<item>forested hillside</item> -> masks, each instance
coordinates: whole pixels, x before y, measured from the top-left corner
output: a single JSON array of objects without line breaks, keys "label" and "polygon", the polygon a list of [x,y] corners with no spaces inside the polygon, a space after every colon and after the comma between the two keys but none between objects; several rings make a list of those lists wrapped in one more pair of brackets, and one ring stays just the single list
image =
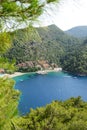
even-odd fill
[{"label": "forested hillside", "polygon": [[64,32],[54,25],[50,25],[52,26],[38,28],[28,27],[30,28],[18,30],[12,33],[13,40],[13,44],[11,49],[5,54],[5,57],[10,59],[16,59],[16,64],[28,61],[46,60],[50,63],[55,63],[59,66],[62,66],[63,70],[67,71],[74,74],[85,75],[87,74],[87,52],[86,54],[87,46],[87,40],[79,39],[68,35],[64,33]]},{"label": "forested hillside", "polygon": [[17,64],[28,61],[46,60],[50,63],[56,63],[57,65],[62,67],[64,71],[67,71],[73,74],[86,75],[87,73],[87,52],[86,54],[87,46],[87,40],[79,39],[68,35],[61,30],[57,27],[54,25],[50,25],[52,26],[38,28],[28,27],[30,28],[18,30],[14,32],[11,34],[13,38],[13,43],[12,47],[5,55],[6,58],[12,59],[16,59],[16,64]]},{"label": "forested hillside", "polygon": [[[34,60],[40,60],[42,59],[50,61],[48,62],[53,62],[59,64],[60,66],[60,60],[63,55],[65,55],[66,50],[67,51],[71,51],[73,47],[74,49],[76,45],[77,46],[81,44],[81,40],[78,39],[71,36],[66,35],[65,33],[54,25],[51,25],[51,26],[40,28],[32,28],[20,30],[17,31],[12,34],[13,36],[13,43],[12,47],[8,53],[7,52],[6,57],[10,58],[11,59],[15,58],[17,62],[17,63]],[[15,33],[15,38],[14,36]]]},{"label": "forested hillside", "polygon": [[85,39],[81,45],[75,48],[70,52],[68,52],[64,55],[65,56],[61,58],[61,64],[64,70],[65,70],[73,74],[82,75],[82,76],[87,75],[87,39]]}]

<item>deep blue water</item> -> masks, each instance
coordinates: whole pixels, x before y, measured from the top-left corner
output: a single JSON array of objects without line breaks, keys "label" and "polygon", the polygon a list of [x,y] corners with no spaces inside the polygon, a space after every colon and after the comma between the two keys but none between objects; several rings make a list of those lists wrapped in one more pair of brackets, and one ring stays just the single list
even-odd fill
[{"label": "deep blue water", "polygon": [[22,76],[15,77],[16,83],[15,88],[20,90],[22,93],[21,97],[20,98],[19,105],[18,107],[21,114],[27,114],[25,113],[29,112],[30,108],[36,108],[42,106],[44,106],[49,103],[53,101],[51,100],[65,100],[71,97],[74,97],[81,96],[84,101],[87,101],[87,77],[80,77],[72,76],[66,73],[60,72],[56,73],[50,73],[46,75],[31,74],[27,74]]}]

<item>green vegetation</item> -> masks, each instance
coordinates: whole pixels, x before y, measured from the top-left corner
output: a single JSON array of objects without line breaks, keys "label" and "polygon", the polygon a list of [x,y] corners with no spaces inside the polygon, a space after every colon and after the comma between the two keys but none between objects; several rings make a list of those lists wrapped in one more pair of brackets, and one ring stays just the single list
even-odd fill
[{"label": "green vegetation", "polygon": [[0,78],[0,130],[14,130],[13,127],[13,120],[12,122],[13,118],[16,118],[14,117],[18,116],[18,108],[17,110],[18,105],[19,93],[19,91],[13,89],[14,83],[15,82],[11,79],[4,78]]},{"label": "green vegetation", "polygon": [[35,72],[41,69],[38,67],[21,67],[17,70],[20,72]]},{"label": "green vegetation", "polygon": [[[56,2],[56,1],[58,2],[59,0],[46,0],[44,3],[43,1],[41,2],[38,0],[26,0],[28,1],[24,0],[17,0],[19,1],[11,0],[0,0],[0,27],[3,31],[4,26],[2,26],[6,24],[6,20],[11,21],[13,20],[17,22],[17,24],[19,24],[20,26],[21,22],[24,22],[24,20],[27,24],[27,20],[30,20],[31,22],[33,21],[39,16],[43,13],[44,7],[47,5],[45,4],[50,4],[52,2]],[[15,22],[13,25],[13,28],[16,24]]]},{"label": "green vegetation", "polygon": [[51,25],[51,26],[40,28],[35,28],[19,30],[15,32],[14,31],[15,36],[13,40],[13,45],[9,52],[6,55],[6,57],[11,58],[9,59],[16,58],[17,63],[23,62],[31,60],[38,60],[42,59],[47,60],[50,62],[54,62],[55,63],[60,64],[60,59],[65,53],[65,52],[73,47],[78,45],[81,44],[81,40],[78,39],[71,36],[66,35],[65,33],[54,25]]},{"label": "green vegetation", "polygon": [[[14,69],[14,60],[10,59],[8,60],[5,58],[3,58],[3,53],[4,53],[11,47],[12,41],[12,35],[9,34],[11,33],[7,33],[4,27],[7,26],[7,21],[10,22],[14,21],[13,28],[17,25],[16,24],[17,22],[20,26],[20,22],[21,23],[28,20],[33,20],[37,18],[43,11],[43,7],[45,7],[45,3],[40,3],[39,0],[31,0],[27,1],[23,0],[19,0],[19,4],[18,5],[16,0],[0,0],[0,67],[5,69],[6,71],[10,71],[11,74]],[[19,91],[13,89],[14,83],[14,81],[5,77],[4,78],[0,78],[0,130],[14,130],[16,129],[14,124],[13,121],[18,115],[18,108],[17,110],[19,95]],[[50,0],[52,1],[47,1],[47,3],[53,2],[56,0]],[[29,6],[24,6],[27,4]],[[12,62],[10,65],[10,62],[11,60]]]},{"label": "green vegetation", "polygon": [[11,47],[11,42],[12,44],[11,38],[9,33],[3,32],[4,33],[0,33],[0,55],[5,52]]},{"label": "green vegetation", "polygon": [[15,60],[9,60],[6,58],[0,57],[0,68],[3,68],[4,69],[4,73],[11,73],[9,74],[13,73],[17,70],[17,66],[16,68],[15,63],[16,63]]},{"label": "green vegetation", "polygon": [[81,75],[85,76],[83,75],[87,75],[87,41],[85,40],[82,45],[78,45],[80,46],[74,48],[71,52],[67,52],[64,57],[63,56],[61,60],[61,64],[63,68],[63,69],[73,74]]},{"label": "green vegetation", "polygon": [[[61,30],[54,25],[51,25],[51,26],[40,28],[33,28],[33,27],[16,31],[12,35],[16,36],[14,37],[13,38],[13,43],[12,47],[5,55],[5,57],[7,57],[10,59],[16,58],[16,64],[28,61],[46,60],[48,60],[49,63],[55,63],[59,66],[62,66],[63,69],[72,73],[79,74],[86,74],[86,65],[87,61],[86,60],[86,55],[84,58],[84,48],[85,48],[82,43],[83,41],[79,39],[73,37],[66,34]],[[85,42],[86,44],[86,39]],[[85,51],[86,53],[86,48]],[[83,58],[82,56],[83,54]]]},{"label": "green vegetation", "polygon": [[59,101],[54,101],[50,104],[46,105],[46,107],[37,108],[36,110],[31,109],[30,113],[22,117],[17,118],[13,120],[15,125],[15,130],[86,130],[87,128],[87,103],[82,101],[80,97],[76,98],[72,98],[63,102]]},{"label": "green vegetation", "polygon": [[[72,51],[77,47],[81,47],[79,48],[81,52],[80,58],[76,57],[78,58],[75,60],[80,60],[81,57],[83,59],[77,63],[81,63],[81,67],[85,66],[83,67],[85,68],[80,68],[80,73],[84,72],[83,71],[87,73],[87,67],[85,67],[87,62],[87,60],[86,55],[87,57],[86,49],[87,49],[86,45],[86,41],[85,40],[84,47],[79,40],[73,37],[68,37],[70,36],[63,34],[65,33],[55,27],[50,27],[42,29],[37,29],[33,32],[32,33],[32,29],[30,33],[23,31],[22,29],[20,33],[15,31],[15,35],[5,32],[3,32],[4,28],[3,28],[6,23],[7,20],[13,20],[20,23],[21,22],[28,20],[33,20],[39,16],[43,11],[43,7],[45,6],[45,2],[41,4],[38,0],[31,0],[27,1],[23,0],[19,0],[19,4],[15,3],[18,1],[14,0],[0,0],[0,54],[0,68],[4,68],[8,73],[9,70],[11,74],[14,69],[15,62],[11,60],[15,58],[17,59],[16,63],[19,63],[23,61],[30,60],[46,59],[50,62],[52,62],[60,64],[66,61],[65,56],[66,55],[70,54],[71,50],[75,58],[79,53],[77,55],[77,51]],[[17,109],[19,97],[19,91],[13,89],[14,83],[15,82],[11,79],[7,79],[5,76],[4,78],[0,78],[0,130],[62,130],[86,130],[87,128],[87,103],[82,101],[79,97],[75,99],[73,98],[70,99],[64,102],[61,102],[55,101],[45,107],[39,108],[35,110],[30,110],[32,111],[28,114],[24,116],[18,117],[18,111]],[[2,57],[5,52],[11,47],[11,44],[13,44],[11,50],[6,54],[4,54],[4,57],[8,57],[9,59],[8,61],[7,59]],[[68,67],[64,66],[64,68],[68,68],[69,64],[74,58],[71,58],[68,62],[67,60]],[[56,0],[47,0],[47,3],[53,2]],[[23,5],[27,3],[29,6],[26,7]],[[31,35],[34,33],[35,32],[35,35]],[[74,60],[76,64],[77,61]],[[12,62],[10,65],[10,60]],[[75,68],[74,66],[71,67]],[[72,70],[75,72],[77,71]],[[81,62],[84,61],[83,63]]]}]

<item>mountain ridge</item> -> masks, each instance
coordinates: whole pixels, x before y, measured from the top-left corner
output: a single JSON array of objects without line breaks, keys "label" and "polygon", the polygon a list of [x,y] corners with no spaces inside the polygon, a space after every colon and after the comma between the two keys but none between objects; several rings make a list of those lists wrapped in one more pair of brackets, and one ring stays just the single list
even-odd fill
[{"label": "mountain ridge", "polygon": [[78,26],[74,27],[64,32],[67,33],[69,35],[79,38],[85,38],[87,35],[87,26]]}]

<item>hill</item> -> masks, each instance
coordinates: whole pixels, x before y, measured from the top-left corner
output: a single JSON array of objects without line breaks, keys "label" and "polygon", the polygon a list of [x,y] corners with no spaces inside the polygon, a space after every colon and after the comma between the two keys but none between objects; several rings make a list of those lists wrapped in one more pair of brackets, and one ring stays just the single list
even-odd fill
[{"label": "hill", "polygon": [[87,35],[87,26],[78,26],[73,28],[72,28],[66,31],[65,32],[70,35],[80,38],[86,37]]},{"label": "hill", "polygon": [[82,44],[78,47],[74,48],[71,52],[67,52],[64,56],[64,57],[61,58],[61,62],[62,68],[66,71],[70,72],[70,73],[78,75],[83,76],[87,75],[87,40],[86,38],[83,42],[83,44]]},{"label": "hill", "polygon": [[58,26],[53,25],[49,25],[51,26],[40,28],[32,28],[22,29],[17,31],[12,34],[13,36],[13,43],[12,47],[5,56],[11,59],[15,58],[18,64],[19,63],[27,61],[45,60],[48,60],[51,64],[52,62],[55,63],[60,64],[60,59],[64,54],[67,51],[71,51],[74,47],[79,45],[81,44],[81,40],[78,39],[68,35],[57,27]]},{"label": "hill", "polygon": [[[5,56],[7,58],[12,59],[16,59],[16,63],[17,65],[21,63],[26,63],[30,64],[33,60],[34,65],[35,63],[35,66],[38,60],[43,61],[41,60],[47,61],[48,64],[52,64],[53,63],[57,65],[62,67],[64,71],[67,71],[73,74],[86,75],[87,75],[87,38],[83,41],[79,39],[72,36],[68,35],[64,32],[54,25],[50,25],[52,26],[37,28],[32,28],[22,29],[17,31],[12,34],[13,36],[13,45],[12,47]],[[24,71],[31,70],[33,69],[22,67],[24,68],[19,68],[19,70],[21,69]],[[34,70],[36,70],[35,67]]]},{"label": "hill", "polygon": [[37,29],[37,30],[39,34],[43,41],[44,40],[48,42],[49,41],[56,41],[56,42],[61,44],[62,45],[66,48],[69,46],[79,44],[81,41],[77,38],[74,37],[67,34],[55,25],[49,25],[51,26],[40,28],[42,27],[38,28]]}]

